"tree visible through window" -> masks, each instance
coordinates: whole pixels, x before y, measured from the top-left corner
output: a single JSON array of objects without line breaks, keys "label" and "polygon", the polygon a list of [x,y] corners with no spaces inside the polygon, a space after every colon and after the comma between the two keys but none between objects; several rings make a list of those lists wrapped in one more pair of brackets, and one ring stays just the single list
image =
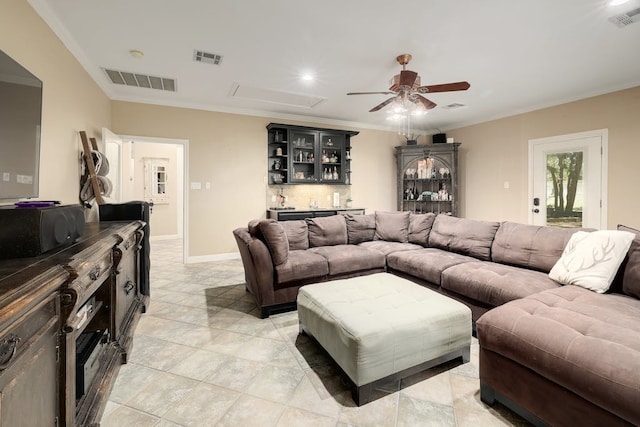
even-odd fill
[{"label": "tree visible through window", "polygon": [[547,224],[574,227],[582,227],[583,197],[584,192],[582,179],[583,163],[583,151],[547,154]]}]

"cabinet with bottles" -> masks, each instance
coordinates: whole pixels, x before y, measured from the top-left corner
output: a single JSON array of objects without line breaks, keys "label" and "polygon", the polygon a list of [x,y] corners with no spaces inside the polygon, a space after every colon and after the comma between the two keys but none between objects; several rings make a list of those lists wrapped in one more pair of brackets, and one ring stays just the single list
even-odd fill
[{"label": "cabinet with bottles", "polygon": [[351,149],[350,138],[359,132],[316,128],[271,123],[267,126],[269,146],[269,185],[292,184],[351,184]]},{"label": "cabinet with bottles", "polygon": [[458,150],[460,143],[452,143],[450,144],[437,144],[396,147],[397,168],[398,210],[420,213],[427,212],[457,216],[458,212],[458,178],[457,174]]}]

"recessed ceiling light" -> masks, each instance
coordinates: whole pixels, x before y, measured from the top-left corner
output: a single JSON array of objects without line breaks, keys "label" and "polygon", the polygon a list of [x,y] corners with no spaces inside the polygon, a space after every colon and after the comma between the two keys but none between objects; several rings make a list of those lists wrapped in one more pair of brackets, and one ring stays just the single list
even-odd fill
[{"label": "recessed ceiling light", "polygon": [[301,75],[301,80],[308,82],[314,81],[315,79],[314,75],[310,73],[305,73]]},{"label": "recessed ceiling light", "polygon": [[609,3],[610,6],[615,6],[623,4],[629,1],[630,0],[611,0]]},{"label": "recessed ceiling light", "polygon": [[135,58],[138,59],[143,57],[145,53],[139,50],[131,49],[133,50],[129,50],[130,55]]}]

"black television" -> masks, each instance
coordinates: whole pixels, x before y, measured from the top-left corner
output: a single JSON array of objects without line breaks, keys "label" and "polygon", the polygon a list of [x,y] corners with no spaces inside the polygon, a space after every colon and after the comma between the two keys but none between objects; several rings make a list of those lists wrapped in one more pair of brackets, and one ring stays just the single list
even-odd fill
[{"label": "black television", "polygon": [[42,81],[35,76],[0,49],[0,203],[18,199],[39,197],[39,180],[40,134],[42,110]]}]

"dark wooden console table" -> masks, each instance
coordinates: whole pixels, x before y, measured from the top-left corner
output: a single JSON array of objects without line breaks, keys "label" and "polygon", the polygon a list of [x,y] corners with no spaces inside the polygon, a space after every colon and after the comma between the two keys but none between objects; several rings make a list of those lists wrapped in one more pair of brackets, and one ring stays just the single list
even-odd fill
[{"label": "dark wooden console table", "polygon": [[[140,315],[146,308],[149,298],[140,293],[140,268],[139,253],[143,238],[143,221],[88,223],[84,236],[73,244],[37,257],[0,261],[0,426],[88,426],[99,422],[120,365],[126,362],[134,330]],[[82,364],[88,355],[93,369],[82,369]],[[96,345],[86,344],[94,336]]]}]

